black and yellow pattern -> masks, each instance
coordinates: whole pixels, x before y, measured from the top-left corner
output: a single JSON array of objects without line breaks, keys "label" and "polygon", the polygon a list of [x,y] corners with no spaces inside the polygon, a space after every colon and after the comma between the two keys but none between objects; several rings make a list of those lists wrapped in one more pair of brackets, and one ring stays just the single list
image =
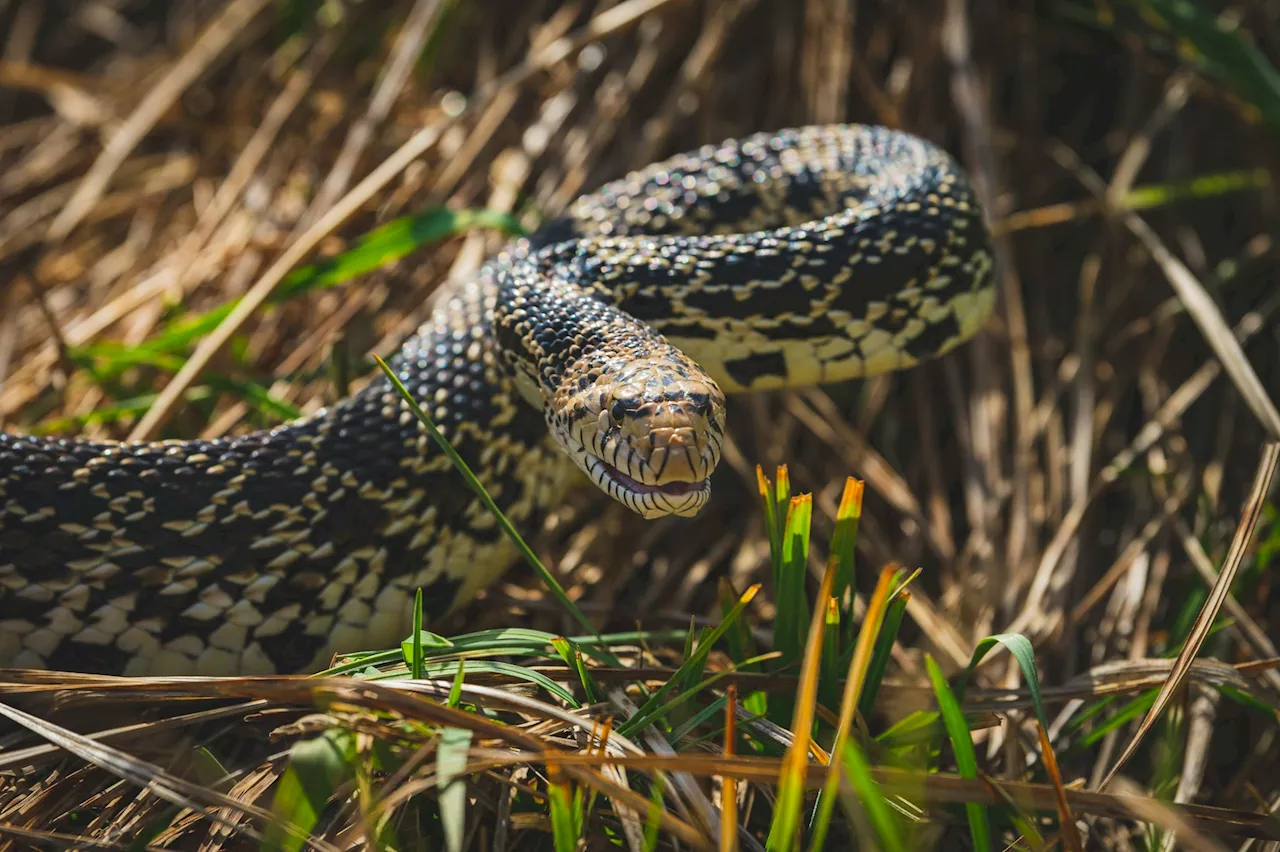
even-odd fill
[{"label": "black and yellow pattern", "polygon": [[[474,280],[457,285],[391,364],[517,525],[534,529],[582,470],[607,493],[648,517],[695,513],[706,501],[724,433],[724,393],[829,382],[905,368],[950,350],[979,330],[994,306],[987,235],[970,186],[950,155],[917,138],[881,128],[832,125],[758,135],[671,158],[577,200],[568,214],[489,261]],[[507,568],[515,554],[497,527],[381,377],[333,408],[269,431],[211,441],[174,441],[129,445],[0,435],[0,665],[131,674],[220,674],[298,671],[323,665],[334,652],[391,646],[408,631],[414,589],[422,586],[430,616],[448,611]]]}]

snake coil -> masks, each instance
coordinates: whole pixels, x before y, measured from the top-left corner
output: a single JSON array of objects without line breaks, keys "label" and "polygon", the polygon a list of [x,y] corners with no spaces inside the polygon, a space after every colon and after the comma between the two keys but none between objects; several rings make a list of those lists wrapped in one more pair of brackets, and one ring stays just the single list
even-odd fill
[{"label": "snake coil", "polygon": [[[948,153],[914,136],[876,126],[811,126],[731,140],[671,158],[587,194],[529,238],[513,241],[469,280],[449,286],[431,317],[404,345],[390,365],[516,524],[535,529],[582,470],[604,492],[646,517],[695,514],[705,503],[725,432],[725,394],[832,382],[902,369],[947,352],[976,333],[994,308],[988,236],[971,185]],[[381,376],[334,407],[266,431],[212,440],[124,443],[0,435],[0,665],[136,675],[226,675],[300,671],[324,665],[334,653],[391,646],[409,631],[414,590],[420,586],[431,618],[464,602],[512,563],[513,547]]]}]

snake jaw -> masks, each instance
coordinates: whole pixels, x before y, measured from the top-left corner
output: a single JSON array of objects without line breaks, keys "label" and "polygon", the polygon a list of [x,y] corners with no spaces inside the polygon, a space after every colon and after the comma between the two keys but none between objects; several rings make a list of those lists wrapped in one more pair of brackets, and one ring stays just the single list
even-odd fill
[{"label": "snake jaw", "polygon": [[686,517],[694,517],[706,503],[710,495],[710,481],[706,479],[690,482],[672,482],[661,485],[650,485],[628,475],[597,457],[588,458],[587,473],[599,487],[616,500],[647,519],[654,519],[671,514]]},{"label": "snake jaw", "polygon": [[[646,456],[639,452],[623,432],[615,427],[604,431],[591,430],[584,436],[591,446],[581,440],[574,441],[570,448],[570,455],[575,462],[603,492],[647,519],[654,519],[671,514],[686,517],[696,516],[710,497],[710,476],[720,459],[720,439],[709,439],[712,431],[698,432],[690,428],[653,430],[656,447]],[[698,433],[708,438],[698,441]]]}]

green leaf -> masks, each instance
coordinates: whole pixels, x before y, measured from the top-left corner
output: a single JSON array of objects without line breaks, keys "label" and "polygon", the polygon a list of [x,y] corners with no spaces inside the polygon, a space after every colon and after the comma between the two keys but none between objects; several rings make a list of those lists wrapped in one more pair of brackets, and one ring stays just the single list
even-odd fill
[{"label": "green leaf", "polygon": [[447,727],[442,730],[438,748],[436,765],[439,781],[439,809],[448,852],[462,852],[465,833],[466,785],[464,776],[472,735],[470,730]]},{"label": "green leaf", "polygon": [[[538,671],[511,663],[491,661],[464,661],[466,674],[496,674],[537,685],[574,708],[581,706],[575,697],[560,684]],[[463,661],[436,663],[423,662],[422,677],[427,678],[450,676],[456,677],[458,663]],[[376,680],[395,680],[403,676],[393,673],[380,673],[370,678]]]},{"label": "green leaf", "polygon": [[809,537],[812,514],[812,495],[802,494],[790,499],[782,536],[781,572],[777,582],[777,613],[775,623],[775,649],[781,653],[776,668],[784,668],[798,662],[803,651],[810,613],[805,587],[808,570]]},{"label": "green leaf", "polygon": [[[587,632],[594,632],[592,625],[569,598],[560,584],[541,562],[510,521],[497,505],[466,462],[443,435],[400,380],[382,358],[375,355],[378,365],[407,406],[426,429],[433,440],[449,459],[495,518],[502,529],[511,539],[521,554],[564,608]],[[621,665],[619,661],[612,659],[613,665]]]},{"label": "green leaf", "polygon": [[1033,707],[1042,726],[1047,733],[1050,729],[1046,714],[1044,710],[1033,646],[1023,634],[1007,633],[987,637],[979,642],[971,658],[956,687],[955,693],[958,701],[962,703],[969,679],[977,666],[990,650],[998,644],[1006,648],[1017,662],[1027,684]]},{"label": "green leaf", "polygon": [[1280,707],[1275,706],[1267,703],[1260,698],[1231,684],[1220,684],[1215,687],[1219,693],[1243,707],[1259,712],[1274,720],[1280,718]]},{"label": "green leaf", "polygon": [[842,692],[840,681],[847,668],[842,662],[840,652],[841,638],[840,607],[837,599],[833,596],[826,602],[823,636],[823,649],[820,661],[821,675],[818,685],[819,703],[827,707],[839,707]]},{"label": "green leaf", "polygon": [[[627,722],[628,730],[637,730],[658,719],[664,719],[691,699],[708,689],[717,682],[734,673],[732,669],[724,669],[712,673],[704,679],[693,684],[687,689],[665,703],[643,714],[639,713]],[[687,726],[688,719],[676,720],[681,728]],[[665,686],[670,687],[674,682],[674,678],[670,678]],[[673,744],[677,740],[674,736],[669,739]],[[623,729],[620,725],[618,733],[623,733]],[[762,659],[769,655],[761,655]]]},{"label": "green leaf", "polygon": [[628,736],[647,725],[655,717],[655,713],[662,705],[664,697],[674,688],[673,684],[680,680],[688,670],[701,670],[707,657],[720,638],[740,616],[742,612],[758,590],[758,586],[753,586],[744,593],[730,613],[713,629],[705,637],[671,677],[649,697],[632,718],[625,721],[616,728],[619,735]]},{"label": "green leaf", "polygon": [[[849,811],[859,807],[866,815],[868,821],[876,833],[877,847],[888,852],[903,852],[906,848],[903,828],[884,795],[882,788],[872,775],[870,764],[852,736],[845,739],[840,755],[832,757],[839,760],[854,797],[840,796],[842,807],[850,817],[850,821],[856,823]],[[824,848],[827,826],[824,819],[821,824],[815,824],[810,850],[816,852]]]},{"label": "green leaf", "polygon": [[581,796],[579,791],[570,792],[570,785],[562,782],[553,782],[548,786],[549,802],[554,844],[556,852],[576,852],[581,833],[582,823]]},{"label": "green leaf", "polygon": [[1205,174],[1183,181],[1139,186],[1127,193],[1121,203],[1123,207],[1134,210],[1150,209],[1168,205],[1182,199],[1199,199],[1215,197],[1234,192],[1264,188],[1270,184],[1270,176],[1265,169],[1257,169]]},{"label": "green leaf", "polygon": [[459,707],[461,702],[462,689],[465,681],[465,661],[459,658],[455,674],[446,703],[448,707],[455,708]]},{"label": "green leaf", "polygon": [[193,750],[193,761],[195,773],[199,783],[211,788],[222,789],[230,777],[229,773],[217,758],[205,746],[196,746]]},{"label": "green leaf", "polygon": [[1174,38],[1179,54],[1205,75],[1225,85],[1275,130],[1280,130],[1280,73],[1257,47],[1244,38],[1236,27],[1229,25],[1206,9],[1203,4],[1180,0],[1129,0],[1144,13],[1144,17],[1163,29]]},{"label": "green leaf", "polygon": [[413,613],[412,624],[410,655],[408,661],[412,679],[420,680],[422,676],[423,657],[422,653],[423,643],[423,598],[421,586],[416,589]]},{"label": "green leaf", "polygon": [[510,214],[482,209],[451,210],[445,207],[432,207],[388,222],[364,235],[349,249],[334,257],[297,269],[284,278],[274,294],[273,301],[282,301],[300,293],[341,284],[408,255],[424,245],[445,240],[475,228],[488,228],[508,236],[522,234],[520,223]]},{"label": "green leaf", "polygon": [[846,645],[852,650],[857,628],[853,610],[856,544],[863,503],[864,482],[848,476],[836,514],[836,519],[829,547],[829,554],[838,560],[838,568],[832,592],[840,607],[840,619],[843,625],[842,645]]},{"label": "green leaf", "polygon": [[[869,717],[875,705],[876,698],[890,659],[893,646],[897,638],[909,598],[908,592],[899,592],[887,605],[882,623],[868,665],[863,690],[859,698],[859,712],[864,718]],[[851,646],[850,655],[854,651]]]},{"label": "green leaf", "polygon": [[[940,711],[954,751],[958,773],[961,777],[974,779],[978,777],[976,756],[970,732],[957,697],[948,684],[940,668],[932,656],[926,653],[925,658],[927,671],[937,699]],[[979,852],[991,852],[990,828],[985,806],[977,803],[966,803],[965,807],[975,849]]]},{"label": "green leaf", "polygon": [[153,849],[152,842],[164,831],[169,827],[177,816],[185,811],[183,807],[175,804],[167,806],[161,810],[158,817],[149,821],[133,835],[128,845],[124,848],[126,852],[149,852]]},{"label": "green leaf", "polygon": [[[433,651],[451,651],[455,649],[454,644],[446,638],[422,629],[419,626],[415,633],[401,642],[401,655],[412,673],[414,669],[416,656],[418,668],[413,676],[416,680],[421,677],[421,667],[431,655]],[[420,624],[415,617],[415,626]]]},{"label": "green leaf", "polygon": [[[509,235],[521,233],[519,223],[508,214],[484,210],[453,211],[443,207],[432,207],[389,222],[363,236],[350,249],[333,257],[296,269],[283,279],[268,299],[268,303],[279,304],[299,295],[338,285],[406,256],[421,246],[446,239],[477,227],[490,227]],[[140,347],[155,352],[181,353],[199,338],[208,334],[228,316],[238,303],[238,298],[202,314],[172,322],[159,334],[143,342]]]},{"label": "green leaf", "polygon": [[552,645],[566,664],[575,671],[582,686],[588,703],[595,703],[600,700],[600,693],[589,673],[583,661],[581,648],[575,643],[568,639],[561,637],[557,637],[552,640]]},{"label": "green leaf", "polygon": [[757,465],[756,470],[758,488],[763,510],[767,535],[770,546],[772,576],[776,585],[780,576],[782,552],[781,547],[782,540],[781,533],[781,525],[778,519],[779,512],[775,486],[764,474],[761,466]]},{"label": "green leaf", "polygon": [[297,852],[302,849],[305,839],[314,828],[328,800],[340,784],[353,775],[354,739],[349,731],[334,728],[326,731],[320,736],[298,741],[292,746],[289,762],[279,782],[273,802],[272,811],[285,825],[291,825],[294,830],[288,831],[278,823],[273,822],[267,828],[262,846],[263,850]]},{"label": "green leaf", "polygon": [[1128,701],[1114,714],[1096,728],[1081,738],[1081,745],[1086,748],[1095,745],[1108,734],[1118,729],[1133,720],[1141,716],[1154,705],[1159,692],[1159,688],[1148,691]]},{"label": "green leaf", "polygon": [[657,774],[653,783],[647,815],[644,836],[643,852],[654,852],[657,848],[659,836],[660,819],[664,809],[663,796],[663,790],[665,782],[665,775]]}]

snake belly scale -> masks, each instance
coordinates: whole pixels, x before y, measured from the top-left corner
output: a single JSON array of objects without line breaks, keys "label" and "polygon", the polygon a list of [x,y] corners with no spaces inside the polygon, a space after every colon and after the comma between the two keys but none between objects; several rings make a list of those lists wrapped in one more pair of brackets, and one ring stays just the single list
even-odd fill
[{"label": "snake belly scale", "polygon": [[[694,514],[705,504],[725,431],[724,394],[831,382],[907,368],[952,349],[978,331],[994,309],[989,240],[971,185],[951,155],[918,137],[876,126],[842,125],[791,129],[710,145],[637,171],[577,200],[565,215],[507,246],[468,280],[449,285],[430,318],[403,346],[390,365],[520,529],[534,530],[583,472],[607,494],[647,517]],[[0,434],[0,666],[140,675],[273,673],[314,670],[342,651],[391,647],[409,632],[414,589],[423,588],[428,617],[437,617],[473,596],[515,560],[514,547],[385,381],[378,375],[363,389],[330,408],[270,430],[220,439],[129,444]]]}]

